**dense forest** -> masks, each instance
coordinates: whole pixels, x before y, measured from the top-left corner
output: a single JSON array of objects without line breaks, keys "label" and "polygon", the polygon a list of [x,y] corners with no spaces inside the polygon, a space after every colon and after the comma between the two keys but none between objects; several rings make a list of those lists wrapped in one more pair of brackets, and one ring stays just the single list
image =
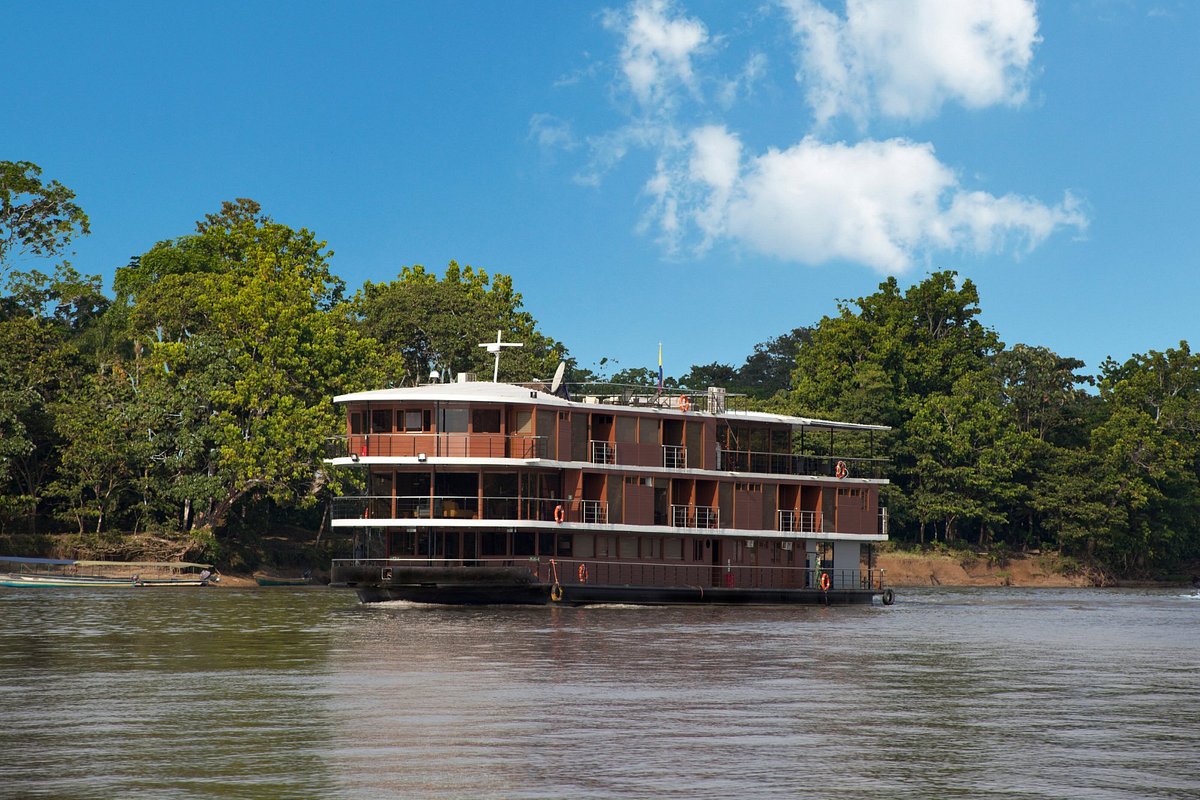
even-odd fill
[{"label": "dense forest", "polygon": [[[89,219],[71,191],[28,162],[0,162],[0,534],[13,543],[59,533],[110,543],[149,532],[184,541],[194,554],[220,561],[277,526],[320,536],[329,497],[356,489],[323,467],[324,441],[342,428],[331,398],[343,392],[425,381],[432,372],[491,371],[479,343],[496,335],[526,344],[502,362],[502,379],[546,378],[563,359],[574,381],[657,382],[657,369],[581,369],[564,345],[541,332],[509,277],[451,262],[442,275],[406,265],[391,282],[366,283],[351,294],[331,269],[332,250],[311,231],[276,222],[251,200],[228,202],[186,232],[174,232],[115,271],[111,295],[97,276],[79,274],[64,258],[74,237],[89,234]],[[893,482],[886,492],[893,539],[916,543],[961,543],[992,552],[1048,547],[1120,576],[1179,574],[1200,558],[1200,359],[1186,343],[1101,364],[1096,375],[1081,374],[1082,362],[1033,344],[1006,344],[980,321],[981,301],[973,283],[945,270],[905,290],[891,277],[869,296],[837,303],[835,313],[815,321],[780,320],[781,335],[756,346],[741,365],[701,364],[667,382],[695,389],[722,385],[763,410],[892,426],[885,438]]]}]

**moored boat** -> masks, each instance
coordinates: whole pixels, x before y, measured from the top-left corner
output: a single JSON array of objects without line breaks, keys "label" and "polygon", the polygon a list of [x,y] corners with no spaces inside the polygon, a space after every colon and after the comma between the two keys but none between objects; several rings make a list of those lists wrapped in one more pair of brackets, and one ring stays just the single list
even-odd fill
[{"label": "moored boat", "polygon": [[875,456],[875,438],[885,427],[734,409],[724,390],[670,392],[643,387],[563,387],[560,375],[552,382],[521,385],[476,381],[460,374],[458,382],[361,392],[334,398],[346,408],[346,433],[334,441],[329,463],[365,471],[367,491],[363,496],[335,498],[331,525],[354,535],[354,558],[334,560],[330,585],[354,588],[363,602],[395,600],[456,604],[692,604],[871,603],[877,596],[888,605],[895,597],[874,561],[874,544],[887,540],[887,511],[878,501],[885,459]]},{"label": "moored boat", "polygon": [[55,559],[22,557],[0,557],[0,586],[13,588],[58,587],[191,587],[206,586],[219,581],[220,575],[212,569],[212,565],[188,562],[126,562],[94,560]]}]

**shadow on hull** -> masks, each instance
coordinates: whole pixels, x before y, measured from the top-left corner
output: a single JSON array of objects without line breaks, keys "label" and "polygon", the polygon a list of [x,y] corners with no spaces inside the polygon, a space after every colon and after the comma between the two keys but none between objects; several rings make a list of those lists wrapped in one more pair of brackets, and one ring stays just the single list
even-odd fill
[{"label": "shadow on hull", "polygon": [[473,568],[405,567],[388,570],[350,567],[341,569],[331,585],[354,589],[363,603],[398,601],[450,605],[562,605],[571,606],[609,604],[644,605],[870,605],[877,596],[888,606],[895,600],[891,590],[741,588],[735,587],[601,585],[584,583],[558,584],[537,582],[527,569],[519,568]]}]

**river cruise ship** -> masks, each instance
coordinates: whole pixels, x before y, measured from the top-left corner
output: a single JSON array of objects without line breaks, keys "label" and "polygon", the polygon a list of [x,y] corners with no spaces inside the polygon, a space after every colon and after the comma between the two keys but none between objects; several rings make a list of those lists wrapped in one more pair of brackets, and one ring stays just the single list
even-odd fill
[{"label": "river cruise ship", "polygon": [[882,427],[739,410],[722,389],[668,392],[645,387],[566,387],[559,382],[518,385],[478,380],[461,374],[455,382],[360,392],[334,398],[346,410],[346,432],[333,442],[328,463],[362,470],[366,493],[333,500],[331,525],[354,536],[353,558],[334,560],[331,584],[355,589],[363,602],[399,600],[443,604],[808,604],[891,603],[895,596],[874,564],[874,544],[887,540],[887,511],[878,501],[884,461],[873,452]]}]

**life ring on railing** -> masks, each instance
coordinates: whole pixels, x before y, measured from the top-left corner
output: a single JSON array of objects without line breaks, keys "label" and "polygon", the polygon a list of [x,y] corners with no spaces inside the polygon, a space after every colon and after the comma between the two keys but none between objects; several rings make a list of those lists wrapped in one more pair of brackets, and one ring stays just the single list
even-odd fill
[{"label": "life ring on railing", "polygon": [[562,505],[558,504],[555,508],[553,513],[555,522],[560,524],[564,522],[565,516],[565,511]]},{"label": "life ring on railing", "polygon": [[679,402],[679,406],[682,411],[686,412],[690,411],[691,405],[689,398],[686,396],[682,396]]},{"label": "life ring on railing", "polygon": [[554,602],[558,602],[562,600],[563,594],[562,588],[560,584],[556,582],[551,588],[550,593],[550,599]]},{"label": "life ring on railing", "polygon": [[588,578],[588,570],[586,564],[580,564],[577,571],[578,577],[580,583],[586,583]]},{"label": "life ring on railing", "polygon": [[883,604],[887,607],[895,603],[895,595],[894,590],[890,588],[887,588],[883,590],[881,599]]},{"label": "life ring on railing", "polygon": [[830,577],[828,573],[823,573],[820,577],[819,582],[819,586],[822,591],[828,591],[830,587],[831,583]]},{"label": "life ring on railing", "polygon": [[835,468],[835,476],[839,479],[845,479],[848,475],[848,467],[844,461],[838,461]]}]

